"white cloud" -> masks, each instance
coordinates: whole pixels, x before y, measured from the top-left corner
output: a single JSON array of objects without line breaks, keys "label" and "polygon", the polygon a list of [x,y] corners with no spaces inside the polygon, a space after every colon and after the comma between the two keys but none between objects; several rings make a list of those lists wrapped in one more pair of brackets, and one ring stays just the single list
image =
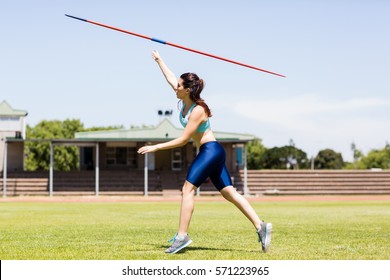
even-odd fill
[{"label": "white cloud", "polygon": [[309,133],[329,133],[327,132],[344,133],[360,132],[367,130],[379,129],[386,124],[384,120],[378,119],[374,116],[376,112],[390,106],[390,100],[375,98],[360,98],[344,100],[328,99],[312,95],[303,95],[280,99],[268,99],[245,101],[238,101],[234,109],[237,114],[254,120],[258,122],[274,125],[290,130],[298,130]]},{"label": "white cloud", "polygon": [[354,141],[365,154],[370,150],[376,148],[383,148],[386,142],[390,140],[389,122],[390,118],[390,99],[373,97],[342,99],[331,96],[299,95],[286,98],[275,97],[249,100],[237,100],[228,103],[236,105],[228,107],[239,116],[259,124],[257,128],[253,126],[253,133],[266,140],[268,145],[281,145],[281,141],[286,144],[289,139],[293,139],[298,147],[314,156],[320,149],[330,148],[342,153],[345,160],[351,160],[350,144]]}]

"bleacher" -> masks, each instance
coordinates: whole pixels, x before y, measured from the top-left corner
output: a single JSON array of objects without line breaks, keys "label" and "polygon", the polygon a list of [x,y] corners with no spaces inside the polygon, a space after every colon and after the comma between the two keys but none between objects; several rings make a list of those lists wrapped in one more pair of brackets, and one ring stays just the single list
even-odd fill
[{"label": "bleacher", "polygon": [[[32,195],[30,196],[36,195],[34,196],[41,195],[48,195],[48,178],[7,178],[7,196]],[[0,189],[3,193],[3,181],[1,180],[0,185]]]},{"label": "bleacher", "polygon": [[[382,194],[390,194],[390,171],[348,170],[338,170],[334,171],[326,170],[248,170],[248,192],[252,195],[348,195],[359,194],[363,195]],[[143,170],[113,171],[104,170],[99,173],[99,193],[103,195],[142,195],[144,191],[144,175]],[[54,195],[95,195],[95,171],[56,172],[53,177]],[[7,179],[7,196],[30,195],[49,195],[49,172],[24,172],[14,173],[10,172]],[[149,171],[148,176],[149,195],[174,195],[179,194],[186,175],[186,171]],[[231,173],[234,185],[242,194],[244,186],[244,172]],[[208,195],[219,194],[210,181],[206,181],[200,188],[201,194]],[[0,191],[3,191],[3,180],[0,178]]]},{"label": "bleacher", "polygon": [[[143,171],[134,170],[126,171],[106,171],[99,171],[99,193],[108,195],[143,194],[144,190],[144,176]],[[79,195],[88,194],[92,195],[95,194],[95,171],[74,171],[72,172],[54,172],[53,181],[53,190],[54,194],[64,195],[68,194]],[[149,172],[148,180],[149,190],[150,193],[161,192],[160,182],[157,175],[153,172]]]},{"label": "bleacher", "polygon": [[[110,195],[125,195],[133,194],[135,195],[144,193],[144,176],[143,171],[131,170],[133,171],[99,171],[99,193]],[[78,171],[62,172],[54,171],[53,178],[53,189],[54,195],[95,195],[95,171]],[[49,171],[44,172],[12,172],[7,175],[7,195],[11,196],[16,195],[49,195]],[[149,172],[148,181],[150,194],[157,194],[162,192],[161,184],[157,172]],[[1,178],[0,183],[0,190],[3,191],[3,181]]]},{"label": "bleacher", "polygon": [[[250,194],[257,195],[346,195],[359,194],[363,195],[374,194],[390,194],[390,171],[351,170],[260,170],[248,170],[248,189]],[[240,175],[243,177],[243,170]]]}]

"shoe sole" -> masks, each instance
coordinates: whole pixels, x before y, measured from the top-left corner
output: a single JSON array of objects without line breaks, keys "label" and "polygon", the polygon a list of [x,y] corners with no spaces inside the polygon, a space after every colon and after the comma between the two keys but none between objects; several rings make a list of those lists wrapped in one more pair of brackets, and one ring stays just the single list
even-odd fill
[{"label": "shoe sole", "polygon": [[267,223],[266,225],[266,229],[264,245],[264,250],[263,250],[264,252],[268,252],[271,244],[272,227],[272,225],[271,223]]},{"label": "shoe sole", "polygon": [[192,240],[191,239],[179,247],[174,251],[172,252],[168,252],[168,254],[174,254],[178,252],[186,247],[192,243]]}]

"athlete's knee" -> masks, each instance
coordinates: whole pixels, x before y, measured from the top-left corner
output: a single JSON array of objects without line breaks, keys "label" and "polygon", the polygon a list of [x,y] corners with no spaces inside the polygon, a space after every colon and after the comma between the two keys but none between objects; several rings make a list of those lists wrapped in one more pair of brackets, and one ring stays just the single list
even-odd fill
[{"label": "athlete's knee", "polygon": [[182,188],[182,195],[194,195],[196,190],[196,186],[195,186],[189,182],[187,181],[186,180]]},{"label": "athlete's knee", "polygon": [[223,188],[221,191],[222,196],[227,200],[230,202],[232,202],[236,200],[236,196],[239,195],[235,188],[231,186],[230,186]]},{"label": "athlete's knee", "polygon": [[233,200],[232,196],[230,194],[226,193],[222,193],[222,195],[227,201],[232,202]]}]

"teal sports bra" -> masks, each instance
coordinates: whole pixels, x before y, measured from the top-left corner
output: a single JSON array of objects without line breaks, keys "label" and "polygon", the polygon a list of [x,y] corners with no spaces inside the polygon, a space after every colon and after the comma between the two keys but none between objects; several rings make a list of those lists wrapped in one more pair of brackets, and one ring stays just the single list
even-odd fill
[{"label": "teal sports bra", "polygon": [[[183,105],[183,107],[179,115],[179,119],[183,127],[187,127],[186,126],[188,122],[189,116],[193,109],[196,105],[196,103],[193,104],[190,108],[185,116],[183,118],[183,113],[185,106],[184,102]],[[208,118],[205,122],[200,124],[197,129],[196,132],[202,132],[200,133],[206,132],[210,127],[210,123]]]}]

